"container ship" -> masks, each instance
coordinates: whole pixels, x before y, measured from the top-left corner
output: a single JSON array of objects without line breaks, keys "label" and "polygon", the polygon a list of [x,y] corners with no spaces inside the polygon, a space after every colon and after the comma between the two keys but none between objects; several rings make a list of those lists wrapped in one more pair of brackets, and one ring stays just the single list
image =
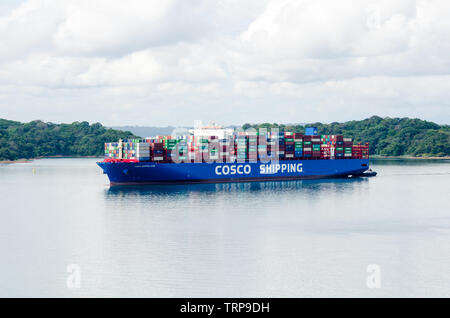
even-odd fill
[{"label": "container ship", "polygon": [[234,182],[310,179],[361,176],[369,169],[369,144],[354,144],[352,139],[339,135],[318,135],[315,127],[306,128],[304,133],[255,131],[236,132],[217,126],[210,126],[192,129],[189,135],[179,136],[158,136],[141,139],[122,140],[105,144],[105,159],[97,163],[108,177],[111,185],[164,184]]}]

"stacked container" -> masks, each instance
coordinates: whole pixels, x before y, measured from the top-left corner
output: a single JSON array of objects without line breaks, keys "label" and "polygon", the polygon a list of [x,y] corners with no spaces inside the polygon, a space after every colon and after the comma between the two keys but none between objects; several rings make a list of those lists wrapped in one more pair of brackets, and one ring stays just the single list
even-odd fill
[{"label": "stacked container", "polygon": [[278,137],[273,135],[275,134],[271,134],[267,139],[267,155],[269,159],[275,158],[276,154],[276,152],[278,149],[278,145],[276,139]]},{"label": "stacked container", "polygon": [[209,140],[207,137],[199,136],[201,137],[197,137],[198,150],[198,154],[196,154],[196,161],[209,160]]},{"label": "stacked container", "polygon": [[335,152],[335,157],[336,159],[340,159],[344,158],[344,145],[343,136],[341,135],[336,135]]},{"label": "stacked container", "polygon": [[138,159],[140,161],[149,161],[151,157],[150,154],[150,146],[148,143],[144,142],[140,142],[135,144],[137,145],[136,149],[136,159]]},{"label": "stacked container", "polygon": [[237,136],[235,140],[236,144],[236,150],[237,158],[239,161],[246,160],[248,156],[248,136],[244,135],[245,134],[241,134]]},{"label": "stacked container", "polygon": [[166,151],[166,155],[168,160],[172,159],[177,157],[176,149],[178,141],[177,139],[172,139],[171,136],[166,136],[166,137],[164,140],[164,147]]},{"label": "stacked container", "polygon": [[165,156],[165,151],[163,141],[158,139],[157,142],[155,142],[151,143],[151,150],[152,160],[155,161],[163,161],[166,159]]},{"label": "stacked container", "polygon": [[198,154],[199,153],[198,146],[195,141],[193,137],[194,136],[188,136],[191,137],[187,142],[188,151],[187,156],[188,160],[193,161],[195,161]]},{"label": "stacked container", "polygon": [[272,141],[274,144],[275,148],[278,147],[278,150],[276,150],[275,151],[275,153],[272,152],[275,158],[284,159],[285,157],[285,142],[284,133],[282,132],[278,132],[273,135]]},{"label": "stacked container", "polygon": [[303,157],[306,158],[311,158],[312,156],[312,136],[310,135],[307,135],[303,136]]},{"label": "stacked container", "polygon": [[252,134],[248,136],[248,158],[250,162],[256,162],[258,157],[258,141],[257,136],[256,134]]},{"label": "stacked container", "polygon": [[133,140],[127,140],[124,142],[122,142],[122,159],[137,159],[137,145],[139,141],[137,142],[136,142]]},{"label": "stacked container", "polygon": [[208,159],[213,161],[219,159],[219,151],[220,147],[219,142],[216,136],[210,136],[208,142],[209,140],[208,149],[208,156],[204,159]]},{"label": "stacked container", "polygon": [[267,135],[260,135],[258,134],[257,146],[258,156],[259,159],[267,160],[268,159],[268,155],[269,147],[268,143],[269,137],[268,139]]},{"label": "stacked container", "polygon": [[291,132],[285,132],[284,136],[285,140],[285,158],[288,159],[293,159],[295,154],[295,149],[294,134]]},{"label": "stacked container", "polygon": [[227,162],[234,161],[233,159],[234,153],[234,142],[231,146],[230,139],[226,138],[224,139],[220,139],[219,142],[219,161],[223,162]]},{"label": "stacked container", "polygon": [[315,158],[320,158],[321,154],[321,146],[320,137],[316,135],[313,135],[312,137],[311,135],[312,153],[312,157]]},{"label": "stacked container", "polygon": [[115,142],[117,143],[105,143],[105,156],[106,158],[117,159],[121,158],[121,147],[119,147],[119,143]]},{"label": "stacked container", "polygon": [[177,144],[176,149],[176,155],[178,160],[180,161],[184,161],[188,160],[188,150],[189,148],[187,139],[180,139]]},{"label": "stacked container", "polygon": [[[321,158],[328,159],[332,158],[331,157],[331,153],[332,137],[334,135],[321,135]],[[334,154],[334,149],[333,151],[333,156]]]},{"label": "stacked container", "polygon": [[298,159],[303,157],[303,134],[299,133],[294,133],[294,140],[294,157]]},{"label": "stacked container", "polygon": [[353,145],[352,150],[352,157],[355,158],[369,158],[369,144],[367,143],[366,142],[363,146],[361,143],[357,143],[359,144]]},{"label": "stacked container", "polygon": [[353,145],[352,138],[343,138],[344,154],[344,158],[351,158],[352,156],[352,147]]},{"label": "stacked container", "polygon": [[158,136],[146,139],[142,142],[136,139],[123,140],[117,143],[105,143],[105,157],[110,159],[167,162],[191,161],[195,162],[210,161],[223,162],[244,161],[255,162],[259,159],[283,159],[287,160],[294,159],[333,159],[364,158],[368,156],[368,145],[353,145],[352,138],[345,138],[341,135],[325,135],[319,136],[313,133],[318,131],[312,127],[307,129],[309,134],[286,132],[255,133],[242,132],[224,139],[219,139],[215,136],[204,137],[192,136],[185,136],[174,138],[170,136]]}]

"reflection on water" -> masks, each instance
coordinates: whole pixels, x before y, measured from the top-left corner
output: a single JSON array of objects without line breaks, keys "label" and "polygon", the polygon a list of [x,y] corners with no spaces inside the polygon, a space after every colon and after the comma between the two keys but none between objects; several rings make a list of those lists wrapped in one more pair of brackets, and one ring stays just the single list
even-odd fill
[{"label": "reflection on water", "polygon": [[[129,296],[168,297],[347,297],[450,296],[450,209],[448,198],[450,191],[450,165],[449,161],[395,160],[374,160],[370,166],[379,174],[373,178],[308,180],[238,183],[111,187],[93,159],[51,159],[35,161],[29,164],[0,165],[2,208],[0,215],[0,249],[3,253],[0,265],[0,296],[107,297]],[[82,288],[77,290],[67,289],[67,264],[78,264],[82,272]],[[368,264],[379,264],[382,272],[382,288],[375,290],[366,288]]]},{"label": "reflection on water", "polygon": [[236,192],[260,192],[263,196],[265,192],[276,192],[280,194],[287,192],[292,195],[296,191],[310,192],[325,191],[343,191],[346,189],[351,189],[355,183],[367,182],[368,178],[351,178],[345,179],[297,180],[291,181],[276,181],[254,182],[232,183],[202,184],[168,185],[141,185],[119,186],[112,186],[105,190],[107,198],[112,197],[146,196],[151,195],[168,195],[173,196],[194,194],[203,193],[227,193],[232,194]]},{"label": "reflection on water", "polygon": [[430,165],[430,164],[434,165],[439,164],[444,165],[448,165],[450,162],[450,160],[444,159],[413,159],[391,158],[376,158],[374,159],[370,159],[371,166],[372,165],[377,165],[375,166],[383,165],[387,165],[396,166],[400,165],[405,166],[419,166]]}]

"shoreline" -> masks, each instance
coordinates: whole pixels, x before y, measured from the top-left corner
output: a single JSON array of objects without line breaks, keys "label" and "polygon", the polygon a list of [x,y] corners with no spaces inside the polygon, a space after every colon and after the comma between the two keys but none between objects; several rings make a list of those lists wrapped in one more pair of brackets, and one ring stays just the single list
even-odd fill
[{"label": "shoreline", "polygon": [[[34,160],[45,159],[71,158],[96,158],[100,159],[104,157],[92,156],[49,156],[47,157],[38,157],[30,159],[5,160],[0,160],[0,164],[4,164],[25,163],[30,163],[34,161]],[[450,156],[440,157],[424,157],[402,156],[385,156],[373,155],[369,157],[371,158],[369,159],[396,159],[419,160],[450,160]]]},{"label": "shoreline", "polygon": [[371,158],[369,159],[399,159],[418,160],[450,160],[450,156],[440,157],[423,157],[405,156],[385,156],[373,155],[369,157]]},{"label": "shoreline", "polygon": [[35,159],[18,159],[16,160],[0,160],[0,164],[5,164],[22,163],[30,163]]},{"label": "shoreline", "polygon": [[43,159],[50,159],[69,158],[98,158],[100,159],[104,157],[94,156],[47,156],[45,157],[39,157],[28,159],[7,160],[0,160],[0,164],[4,164],[23,163],[30,163],[36,160]]}]

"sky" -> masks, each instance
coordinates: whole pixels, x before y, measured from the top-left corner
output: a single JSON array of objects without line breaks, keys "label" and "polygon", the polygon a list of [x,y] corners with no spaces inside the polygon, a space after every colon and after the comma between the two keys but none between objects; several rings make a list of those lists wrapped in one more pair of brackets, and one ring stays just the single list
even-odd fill
[{"label": "sky", "polygon": [[373,115],[420,118],[450,125],[450,1],[446,0],[338,0],[126,0],[0,0],[0,118],[27,121],[38,119],[55,122],[90,121],[112,126],[129,125],[165,126],[170,125],[192,125],[194,120],[213,121],[224,125],[262,122],[291,123],[346,121],[366,118]]}]

